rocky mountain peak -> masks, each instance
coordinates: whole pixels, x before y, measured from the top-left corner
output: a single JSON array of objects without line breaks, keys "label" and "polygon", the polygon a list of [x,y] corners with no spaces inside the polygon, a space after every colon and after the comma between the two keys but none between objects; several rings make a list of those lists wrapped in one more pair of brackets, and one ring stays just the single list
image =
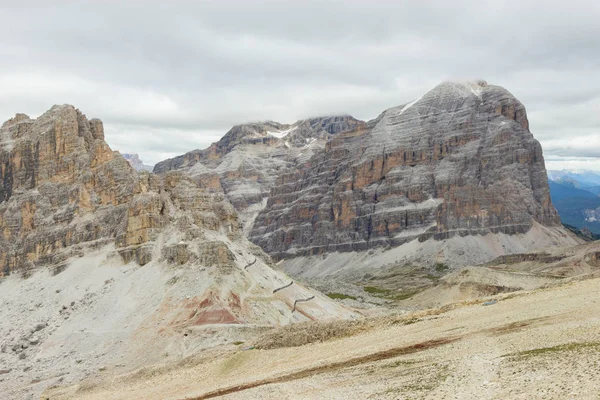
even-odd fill
[{"label": "rocky mountain peak", "polygon": [[[417,239],[433,250],[439,243],[457,236],[509,235],[526,234],[536,223],[560,229],[558,216],[550,201],[545,167],[541,147],[530,132],[525,107],[506,89],[480,81],[463,83],[444,82],[414,101],[385,111],[357,135],[342,135],[328,143],[324,153],[317,153],[305,163],[281,175],[271,191],[267,205],[257,217],[250,238],[277,259],[344,251],[360,251],[371,248],[400,246]],[[457,256],[448,253],[447,258],[457,261]]]},{"label": "rocky mountain peak", "polygon": [[276,145],[279,140],[273,140],[279,136],[269,135],[269,132],[278,133],[289,128],[290,126],[271,121],[266,122],[253,123],[237,125],[233,127],[214,145],[216,154],[223,156],[230,152],[237,146],[244,143],[259,143],[267,145]]},{"label": "rocky mountain peak", "polygon": [[[58,275],[78,258],[99,251],[114,265],[133,263],[143,266],[153,262],[154,268],[170,265],[187,266],[193,278],[193,268],[214,268],[206,282],[194,292],[204,300],[230,322],[252,320],[279,321],[281,298],[291,305],[297,297],[307,298],[312,294],[298,285],[281,297],[270,299],[275,304],[241,308],[242,296],[251,281],[260,280],[262,296],[269,297],[274,289],[288,283],[286,277],[271,271],[268,257],[242,236],[236,211],[220,187],[198,177],[194,179],[180,171],[171,171],[162,175],[138,174],[118,152],[113,152],[103,140],[102,122],[97,119],[90,120],[72,105],[55,106],[34,121],[20,116],[4,124],[0,132],[4,139],[12,141],[11,145],[0,148],[0,178],[3,182],[0,205],[0,277],[18,274],[28,276],[46,267]],[[305,314],[285,317],[289,320],[302,320],[310,317],[313,311],[319,315],[336,314],[337,306],[328,309],[328,300],[316,299]],[[213,286],[230,278],[229,286]],[[243,268],[255,264],[252,272]],[[235,290],[235,297],[225,289]],[[272,316],[262,318],[266,311]]]},{"label": "rocky mountain peak", "polygon": [[190,229],[206,229],[221,232],[226,236],[237,235],[238,229],[236,210],[223,198],[223,193],[206,193],[186,177],[176,173],[169,174],[162,178],[138,175],[120,154],[111,150],[105,141],[102,122],[97,119],[88,120],[85,115],[71,105],[57,105],[35,120],[20,115],[5,123],[0,130],[3,145],[0,151],[0,178],[3,183],[0,194],[0,263],[4,276],[17,271],[28,271],[46,265],[58,268],[74,255],[88,249],[113,243],[119,255],[126,261],[135,260],[142,265],[152,259],[153,244],[159,232],[182,218],[187,221]]},{"label": "rocky mountain peak", "polygon": [[203,150],[194,150],[183,155],[158,163],[154,168],[155,173],[162,174],[172,170],[181,170],[205,185],[210,181],[210,187],[222,189],[239,213],[245,230],[249,230],[254,218],[260,209],[264,207],[266,198],[278,175],[284,170],[309,159],[313,153],[323,150],[328,140],[342,133],[362,127],[366,124],[349,116],[331,116],[301,120],[289,125],[270,121],[237,125],[228,131],[222,139]]},{"label": "rocky mountain peak", "polygon": [[126,153],[122,153],[123,158],[125,158],[136,171],[147,171],[151,172],[153,168],[153,166],[144,164],[144,162],[142,161],[137,153],[130,154]]},{"label": "rocky mountain peak", "polygon": [[364,122],[347,115],[342,116],[332,116],[313,118],[302,120],[295,123],[289,133],[286,135],[285,140],[288,146],[303,147],[312,141],[321,140],[328,141],[335,135],[354,130],[364,125]]},{"label": "rocky mountain peak", "polygon": [[463,82],[445,82],[439,85],[423,96],[424,102],[430,106],[450,112],[459,110],[462,106],[462,101],[473,101],[478,102],[477,107],[478,111],[488,112],[501,115],[520,124],[527,131],[529,128],[526,112],[524,105],[507,90],[501,86],[493,85],[489,85],[486,81],[480,80],[475,81]]},{"label": "rocky mountain peak", "polygon": [[2,128],[6,129],[13,125],[23,122],[27,122],[32,120],[30,118],[28,115],[21,113],[17,113],[14,117],[8,120],[3,123]]},{"label": "rocky mountain peak", "polygon": [[[0,302],[5,305],[0,322],[0,362],[11,366],[10,370],[1,370],[0,391],[12,398],[40,398],[40,393],[61,371],[69,370],[66,382],[74,382],[108,365],[125,362],[133,371],[151,362],[177,361],[204,348],[246,340],[264,327],[325,318],[351,318],[357,316],[355,312],[300,284],[273,268],[269,257],[242,235],[238,215],[219,184],[209,177],[191,176],[181,171],[170,171],[164,174],[138,174],[118,152],[112,151],[105,141],[101,120],[88,118],[72,105],[54,107],[35,120],[20,114],[0,127],[0,287]],[[36,384],[23,384],[21,370],[36,378]]]},{"label": "rocky mountain peak", "polygon": [[302,148],[318,140],[328,140],[333,135],[354,129],[365,123],[350,116],[329,116],[300,120],[292,124],[284,124],[272,121],[258,122],[236,125],[229,130],[220,140],[203,150],[197,149],[180,156],[160,162],[154,167],[154,173],[163,173],[170,170],[190,168],[198,163],[214,167],[220,163],[222,158],[240,146],[253,146],[259,148],[269,147],[273,149],[277,148],[290,147]]}]

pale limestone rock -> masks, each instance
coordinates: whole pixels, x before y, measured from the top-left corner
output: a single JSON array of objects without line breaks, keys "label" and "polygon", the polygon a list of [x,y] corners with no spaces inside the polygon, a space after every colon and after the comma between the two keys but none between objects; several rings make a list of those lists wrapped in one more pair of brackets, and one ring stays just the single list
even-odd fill
[{"label": "pale limestone rock", "polygon": [[[117,152],[113,152],[105,142],[102,122],[97,119],[88,120],[80,111],[69,105],[55,106],[36,120],[19,113],[0,128],[0,178],[4,184],[0,187],[0,276],[19,270],[25,274],[45,264],[59,272],[68,258],[113,242],[122,258],[127,262],[134,260],[142,266],[152,259],[154,241],[164,228],[173,224],[187,227],[192,239],[200,236],[203,230],[221,231],[233,239],[239,234],[237,214],[220,190],[207,190],[181,173],[172,172],[160,177],[146,173],[138,174]],[[221,259],[215,255],[215,263],[221,263]],[[210,257],[204,257],[207,263],[211,262]]]},{"label": "pale limestone rock", "polygon": [[306,160],[318,149],[323,148],[327,140],[338,134],[354,129],[365,124],[349,116],[336,116],[302,120],[290,125],[274,122],[254,123],[235,126],[220,140],[204,150],[194,150],[183,155],[160,162],[154,168],[155,173],[162,174],[174,170],[182,171],[193,178],[203,188],[219,191],[223,190],[239,214],[242,223],[246,225],[245,230],[249,230],[254,217],[263,206],[271,188],[275,185],[277,177],[282,171]]},{"label": "pale limestone rock", "polygon": [[527,232],[535,221],[550,227],[559,227],[560,221],[550,200],[542,149],[530,132],[525,107],[505,89],[481,81],[465,83],[444,82],[414,102],[387,110],[365,128],[338,135],[329,142],[324,151],[316,153],[308,162],[282,173],[271,190],[267,204],[256,219],[249,238],[276,259],[344,251],[361,251],[376,247],[395,247],[415,239],[440,241],[456,236],[479,235],[502,233],[510,235]]}]

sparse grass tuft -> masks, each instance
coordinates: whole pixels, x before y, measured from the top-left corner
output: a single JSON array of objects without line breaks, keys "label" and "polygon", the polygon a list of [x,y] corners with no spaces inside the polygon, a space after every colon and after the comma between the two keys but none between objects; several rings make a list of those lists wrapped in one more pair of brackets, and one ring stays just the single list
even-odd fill
[{"label": "sparse grass tuft", "polygon": [[449,270],[449,266],[446,265],[446,264],[439,262],[438,262],[434,264],[434,268],[436,272],[441,273],[445,272]]},{"label": "sparse grass tuft", "polygon": [[372,286],[364,286],[363,290],[368,293],[370,294],[379,295],[386,295],[390,293],[392,291],[388,289],[384,289]]},{"label": "sparse grass tuft", "polygon": [[580,350],[587,349],[593,349],[600,350],[600,342],[584,342],[582,343],[573,343],[548,347],[533,349],[504,355],[503,357],[527,357],[538,356],[546,354],[559,352]]},{"label": "sparse grass tuft", "polygon": [[249,356],[249,352],[239,352],[234,354],[230,357],[225,360],[221,365],[220,372],[222,374],[228,374],[232,371],[236,369],[240,369],[246,362]]},{"label": "sparse grass tuft", "polygon": [[421,361],[413,359],[408,359],[404,360],[398,360],[382,366],[381,368],[394,368],[402,366],[409,366],[420,363]]},{"label": "sparse grass tuft", "polygon": [[341,300],[346,299],[357,300],[357,298],[353,296],[349,295],[346,295],[342,293],[328,293],[327,296],[332,299]]},{"label": "sparse grass tuft", "polygon": [[[382,394],[386,395],[400,393],[408,396],[394,397],[395,398],[422,398],[421,396],[439,387],[450,375],[449,366],[444,364],[433,363],[422,367],[407,368],[403,374],[408,380],[402,386],[394,387],[388,387]],[[389,365],[385,367],[390,367],[393,365]]]},{"label": "sparse grass tuft", "polygon": [[257,349],[271,349],[276,348],[301,346],[309,343],[324,342],[333,339],[355,335],[369,328],[369,324],[374,322],[371,320],[342,320],[340,321],[315,321],[293,324],[274,329],[262,335],[255,340],[254,344]]},{"label": "sparse grass tuft", "polygon": [[168,280],[167,283],[169,285],[174,285],[179,279],[179,277],[178,276],[174,276]]}]

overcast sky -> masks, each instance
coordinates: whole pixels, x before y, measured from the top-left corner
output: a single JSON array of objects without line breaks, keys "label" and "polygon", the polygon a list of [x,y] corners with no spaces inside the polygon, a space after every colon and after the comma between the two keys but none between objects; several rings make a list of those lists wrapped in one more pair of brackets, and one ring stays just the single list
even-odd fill
[{"label": "overcast sky", "polygon": [[541,141],[549,168],[600,168],[600,1],[527,1],[430,1],[244,1],[129,1],[30,1],[2,1],[0,8],[0,118],[4,120],[21,111],[35,118],[56,103],[72,103],[88,116],[104,120],[106,137],[112,148],[124,152],[136,152],[148,164],[197,148],[203,148],[219,138],[234,124],[267,119],[290,123],[309,116],[346,113],[361,119],[372,119],[385,109],[411,101],[444,80],[484,79],[507,88],[527,106],[532,133]]}]

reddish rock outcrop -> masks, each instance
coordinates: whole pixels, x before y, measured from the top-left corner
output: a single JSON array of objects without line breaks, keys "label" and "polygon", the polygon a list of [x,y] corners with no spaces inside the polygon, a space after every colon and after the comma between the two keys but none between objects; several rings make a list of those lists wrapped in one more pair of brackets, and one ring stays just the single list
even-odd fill
[{"label": "reddish rock outcrop", "polygon": [[[105,142],[102,122],[96,119],[88,120],[80,111],[69,105],[55,106],[36,120],[19,113],[0,128],[0,178],[4,184],[0,187],[0,275],[7,275],[16,270],[27,270],[43,265],[58,266],[73,255],[81,255],[85,250],[113,243],[125,261],[135,260],[142,265],[152,259],[152,243],[163,228],[171,224],[178,224],[189,232],[206,230],[221,231],[231,236],[238,233],[237,214],[221,192],[208,191],[181,173],[173,172],[160,177],[146,173],[138,174],[118,152],[113,152]],[[203,257],[207,263],[210,257]],[[211,186],[210,180],[205,186]]]}]

